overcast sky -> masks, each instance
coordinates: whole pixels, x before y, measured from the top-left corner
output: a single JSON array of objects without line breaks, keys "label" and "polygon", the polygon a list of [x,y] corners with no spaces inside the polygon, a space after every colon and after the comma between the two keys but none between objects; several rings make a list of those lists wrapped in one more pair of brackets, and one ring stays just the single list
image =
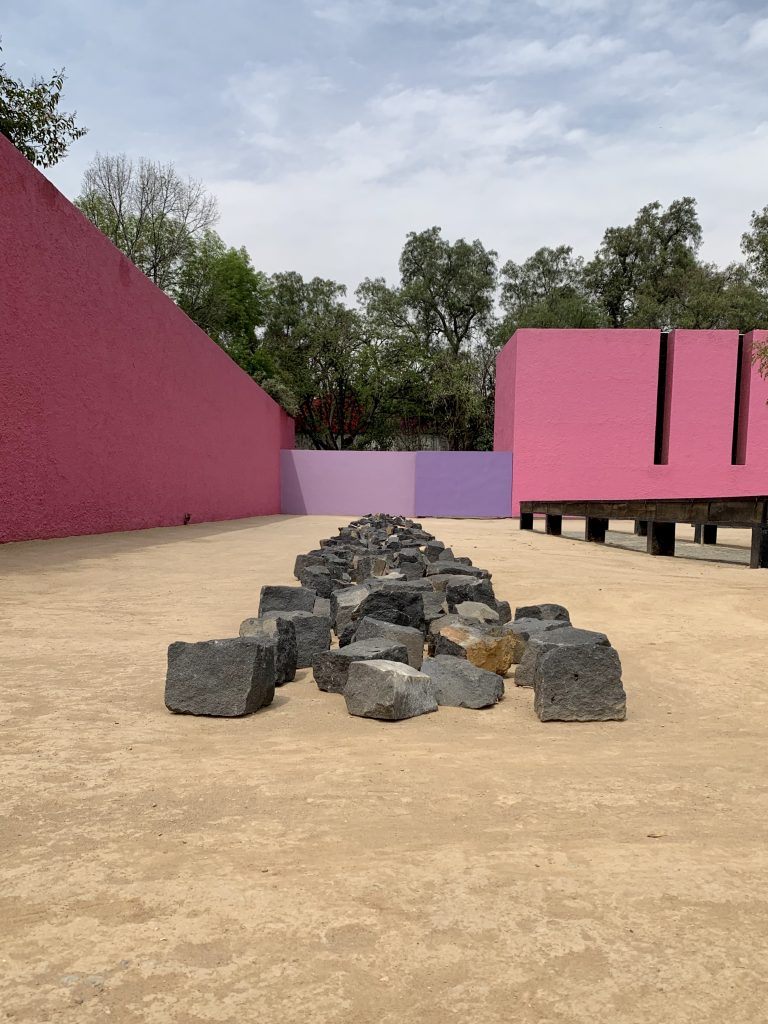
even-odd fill
[{"label": "overcast sky", "polygon": [[66,64],[65,110],[75,108],[90,132],[48,176],[71,198],[76,195],[83,170],[97,150],[174,161],[180,171],[203,179],[221,204],[219,231],[228,244],[247,246],[257,267],[268,272],[287,269],[339,279],[352,288],[365,276],[394,277],[405,232],[439,223],[447,237],[479,238],[505,258],[523,259],[539,246],[568,243],[590,256],[607,225],[627,223],[644,202],[694,195],[705,231],[704,256],[722,263],[739,256],[739,240],[751,210],[768,204],[768,8],[764,0],[526,0],[143,0],[4,0],[0,28],[8,71],[26,78]]}]

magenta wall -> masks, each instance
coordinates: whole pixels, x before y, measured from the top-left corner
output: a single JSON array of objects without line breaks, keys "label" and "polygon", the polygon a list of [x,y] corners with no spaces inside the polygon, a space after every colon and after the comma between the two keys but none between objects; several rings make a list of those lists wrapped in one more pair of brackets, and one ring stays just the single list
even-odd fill
[{"label": "magenta wall", "polygon": [[[519,330],[502,351],[497,362],[495,448],[514,451],[513,509],[522,500],[562,500],[711,497],[768,493],[768,383],[760,377],[745,352],[742,409],[743,465],[731,465],[738,343],[737,332],[674,331],[668,341],[666,465],[654,465],[654,453],[660,334],[649,330]],[[747,336],[745,350],[749,350],[753,336]]]},{"label": "magenta wall", "polygon": [[157,289],[0,135],[0,540],[7,541],[180,524],[188,513],[194,523],[279,512],[279,447],[292,443],[292,424],[279,407],[162,293]]},{"label": "magenta wall", "polygon": [[415,452],[369,452],[298,450],[281,452],[282,512],[288,514],[333,514],[357,516],[372,512],[411,516],[415,515]]}]

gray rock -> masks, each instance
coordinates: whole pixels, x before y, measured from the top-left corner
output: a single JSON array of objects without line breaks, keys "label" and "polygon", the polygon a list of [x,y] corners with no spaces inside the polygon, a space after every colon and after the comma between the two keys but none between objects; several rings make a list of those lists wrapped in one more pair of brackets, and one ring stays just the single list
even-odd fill
[{"label": "gray rock", "polygon": [[296,611],[292,612],[283,612],[275,611],[266,613],[264,617],[270,618],[278,617],[290,620],[293,624],[296,632],[297,652],[297,668],[304,668],[311,667],[316,655],[330,648],[331,638],[331,625],[329,616],[315,615],[309,612]]},{"label": "gray rock", "polygon": [[424,612],[425,622],[427,626],[436,619],[446,614],[448,610],[447,603],[442,592],[434,591],[423,593]]},{"label": "gray rock", "polygon": [[267,611],[305,611],[312,612],[317,595],[314,590],[303,587],[289,586],[265,586],[261,588],[258,615],[260,619]]},{"label": "gray rock", "polygon": [[338,579],[333,576],[328,568],[323,566],[308,566],[300,570],[298,577],[303,586],[315,591],[316,595],[325,598],[330,598],[332,591],[338,587]]},{"label": "gray rock", "polygon": [[479,579],[467,577],[463,577],[458,580],[450,581],[446,586],[445,590],[449,611],[454,611],[458,604],[468,602],[484,603],[495,610],[496,600],[491,582],[487,579]]},{"label": "gray rock", "polygon": [[530,635],[515,673],[515,685],[534,687],[536,667],[540,657],[549,651],[561,647],[573,648],[577,647],[610,646],[609,640],[605,634],[564,625],[562,628],[552,629],[537,635]]},{"label": "gray rock", "polygon": [[312,612],[315,616],[323,616],[329,618],[331,617],[331,606],[330,599],[318,597],[315,602]]},{"label": "gray rock", "polygon": [[526,619],[537,619],[563,621],[570,623],[570,616],[568,610],[563,606],[557,604],[545,603],[528,606],[522,606],[516,609],[515,614],[515,620]]},{"label": "gray rock", "polygon": [[570,623],[558,620],[536,619],[521,619],[502,624],[502,633],[514,635],[514,649],[513,664],[517,665],[521,663],[529,640],[533,636],[539,636],[547,632],[568,627]]},{"label": "gray rock", "polygon": [[319,689],[328,692],[343,693],[346,685],[350,665],[357,661],[388,660],[408,664],[408,651],[404,644],[395,642],[382,638],[374,638],[354,642],[342,648],[329,650],[316,655],[313,664],[313,674]]},{"label": "gray rock", "polygon": [[534,686],[534,710],[541,721],[595,721],[624,720],[626,716],[626,695],[622,684],[620,658],[613,647],[596,646],[560,647],[546,652],[537,662]]},{"label": "gray rock", "polygon": [[338,635],[347,624],[353,620],[353,615],[370,592],[368,587],[364,585],[355,585],[333,591],[330,598],[332,627]]},{"label": "gray rock", "polygon": [[291,681],[295,678],[297,666],[298,650],[295,625],[290,619],[277,615],[269,618],[247,618],[240,624],[239,637],[261,637],[276,644],[275,659],[276,677],[275,681],[278,686]]},{"label": "gray rock", "polygon": [[408,665],[382,659],[353,663],[350,668],[348,681],[343,694],[349,715],[388,721],[399,721],[435,711],[438,707],[433,685],[429,677]]},{"label": "gray rock", "polygon": [[442,561],[446,561],[453,562],[455,557],[452,548],[443,546],[442,550],[438,554],[436,560]]},{"label": "gray rock", "polygon": [[437,540],[433,540],[426,543],[424,553],[427,560],[431,562],[438,560],[441,554],[445,549],[443,542]]},{"label": "gray rock", "polygon": [[490,706],[498,702],[504,696],[504,682],[498,674],[481,669],[466,660],[448,655],[440,655],[424,659],[422,672],[429,676],[435,686],[436,697],[439,705],[479,709]]},{"label": "gray rock", "polygon": [[498,601],[497,599],[495,607],[499,615],[499,619],[502,624],[508,623],[512,619],[511,608],[508,601]]},{"label": "gray rock", "polygon": [[425,626],[424,613],[424,605],[421,593],[402,588],[376,589],[367,596],[354,613],[354,618],[359,619],[368,616],[379,620],[412,627],[424,631]]},{"label": "gray rock", "polygon": [[404,644],[408,652],[408,664],[417,669],[421,668],[424,652],[424,636],[420,630],[413,628],[379,620],[367,616],[357,621],[354,637],[356,641],[378,637],[387,639],[391,641]]},{"label": "gray rock", "polygon": [[466,577],[448,573],[430,574],[427,572],[426,582],[429,582],[434,591],[444,595],[448,585],[453,582],[465,579]]},{"label": "gray rock", "polygon": [[174,713],[221,717],[237,717],[252,713],[271,704],[274,694],[276,677],[275,658],[276,645],[273,641],[265,642],[259,638],[249,639],[233,638],[192,643],[176,642],[169,646],[165,693],[165,706]]},{"label": "gray rock", "polygon": [[473,601],[465,601],[455,605],[455,612],[462,620],[473,623],[488,624],[499,624],[499,614],[495,609],[484,603]]},{"label": "gray rock", "polygon": [[428,563],[426,567],[426,575],[429,576],[449,574],[454,575],[464,575],[479,578],[490,578],[491,575],[489,571],[459,562],[440,559],[435,562]]}]

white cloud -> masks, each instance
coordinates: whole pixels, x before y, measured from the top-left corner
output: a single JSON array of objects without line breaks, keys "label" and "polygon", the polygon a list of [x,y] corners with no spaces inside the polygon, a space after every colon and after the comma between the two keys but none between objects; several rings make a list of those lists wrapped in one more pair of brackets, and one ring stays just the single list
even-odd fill
[{"label": "white cloud", "polygon": [[466,75],[491,77],[506,76],[524,76],[540,73],[587,67],[622,51],[624,44],[620,39],[609,37],[591,37],[585,33],[568,36],[551,43],[544,39],[516,40],[510,43],[501,42],[495,34],[482,34],[460,45],[463,61],[463,70]]},{"label": "white cloud", "polygon": [[745,47],[748,52],[763,52],[768,50],[768,17],[757,21],[751,26]]}]

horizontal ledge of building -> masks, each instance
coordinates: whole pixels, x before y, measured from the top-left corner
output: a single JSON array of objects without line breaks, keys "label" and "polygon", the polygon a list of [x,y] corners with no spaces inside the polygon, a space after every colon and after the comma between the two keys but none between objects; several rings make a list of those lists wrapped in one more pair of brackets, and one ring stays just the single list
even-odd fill
[{"label": "horizontal ledge of building", "polygon": [[694,524],[714,524],[749,527],[766,524],[768,509],[768,496],[750,496],[744,497],[684,499],[634,500],[612,500],[520,501],[520,511],[524,514],[532,514],[614,519],[647,520],[663,522],[684,522]]}]

